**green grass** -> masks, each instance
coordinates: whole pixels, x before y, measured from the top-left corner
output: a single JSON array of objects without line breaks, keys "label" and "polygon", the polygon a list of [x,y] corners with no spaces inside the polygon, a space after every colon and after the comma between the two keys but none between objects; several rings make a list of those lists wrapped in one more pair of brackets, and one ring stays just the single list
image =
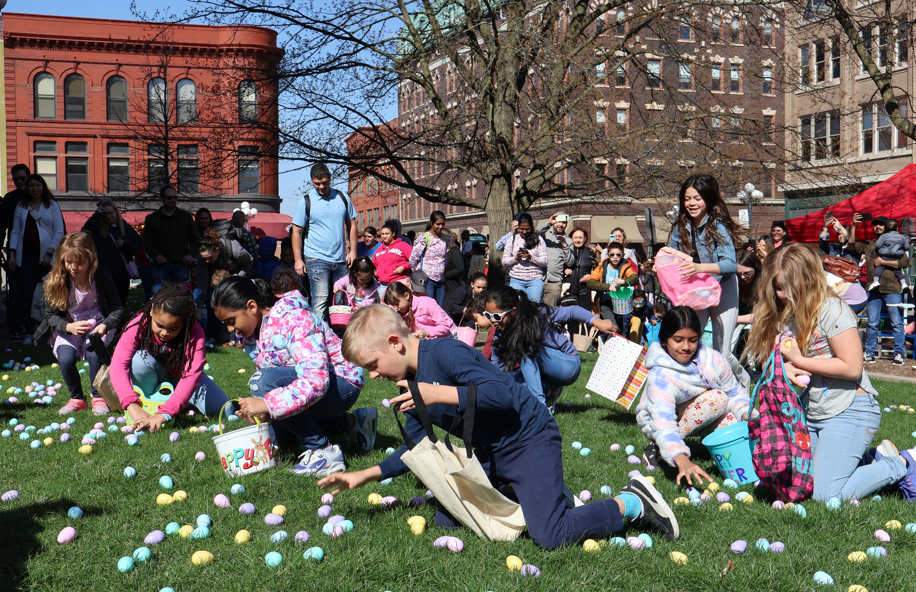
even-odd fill
[{"label": "green grass", "polygon": [[[282,468],[240,478],[224,477],[209,434],[190,434],[188,428],[214,422],[183,415],[162,433],[143,436],[136,447],[127,446],[119,432],[99,441],[92,455],[78,455],[79,440],[99,419],[82,411],[71,432],[75,440],[51,445],[34,450],[16,436],[0,439],[0,491],[19,490],[19,500],[0,504],[0,590],[72,591],[77,590],[156,590],[169,585],[177,591],[328,590],[352,591],[511,590],[812,590],[814,572],[824,570],[835,578],[837,591],[859,583],[871,591],[908,589],[916,568],[916,534],[893,532],[886,559],[853,564],[845,556],[877,544],[871,534],[891,519],[914,523],[914,508],[893,495],[834,512],[807,501],[808,518],[772,509],[765,495],[749,506],[736,502],[733,513],[721,513],[714,501],[698,508],[677,506],[683,536],[676,543],[657,539],[653,548],[638,552],[626,547],[588,554],[579,545],[556,551],[539,550],[525,535],[515,543],[487,543],[466,530],[458,533],[467,546],[461,555],[433,548],[432,541],[443,533],[434,524],[435,503],[416,509],[404,505],[388,509],[367,504],[367,496],[374,491],[406,501],[426,490],[412,475],[338,495],[333,510],[355,522],[355,530],[336,540],[322,534],[323,519],[316,517],[321,493],[312,479],[292,475]],[[620,491],[631,468],[623,451],[609,452],[610,443],[632,444],[641,451],[646,443],[631,414],[596,396],[586,400],[584,387],[595,356],[587,356],[582,378],[565,392],[557,416],[563,434],[566,481],[573,491],[588,489],[599,499],[602,484]],[[131,555],[148,533],[173,521],[190,525],[203,512],[214,518],[209,540],[171,538],[152,548],[153,558],[127,575],[117,571],[118,558]],[[365,468],[381,460],[387,447],[401,444],[391,411],[381,407],[381,400],[394,394],[393,385],[373,380],[360,396],[359,406],[379,405],[380,427],[376,449],[368,454],[347,450],[350,468]],[[246,381],[254,367],[239,349],[210,349],[208,359],[217,382],[233,397],[247,396]],[[0,407],[0,428],[7,428],[10,418],[40,428],[60,419],[55,410],[67,400],[65,388],[48,408],[23,403]],[[46,348],[24,348],[11,354],[16,360],[32,354],[40,371],[11,373],[3,388],[61,379]],[[878,438],[889,437],[902,447],[913,446],[916,416],[896,411],[885,415]],[[266,526],[262,518],[276,504],[286,504],[288,542],[272,546],[267,538],[279,528]],[[751,549],[760,537],[787,544],[785,554],[764,554],[752,549],[739,557],[728,550],[734,539],[746,539]],[[212,500],[238,482],[244,484],[248,493],[230,497],[234,507],[250,501],[258,508],[254,516],[215,507]],[[154,503],[164,474],[190,495],[187,501],[163,507]],[[913,403],[911,385],[877,383],[883,405]],[[504,566],[508,554],[540,567],[541,578],[526,580]],[[658,487],[669,502],[683,493],[670,472],[655,471]],[[424,535],[412,536],[405,520],[416,513],[425,516],[430,525]],[[320,564],[304,562],[302,552],[313,544],[326,550],[326,559]],[[68,524],[76,528],[80,536],[69,545],[58,545],[55,536]],[[214,553],[213,564],[194,567],[190,558],[197,549]],[[285,557],[279,569],[266,567],[263,556],[274,549]],[[233,537],[239,529],[248,529],[254,538],[248,545],[237,546]],[[685,552],[690,562],[682,567],[667,559],[670,551]],[[303,529],[312,535],[308,545],[295,545],[293,535]],[[86,512],[81,520],[68,520],[67,509],[75,504]],[[593,450],[583,458],[569,444],[576,439]],[[699,463],[712,473],[714,466],[697,443]],[[122,475],[126,465],[138,469],[132,480]],[[718,575],[732,560],[737,566],[727,576]],[[167,439],[173,429],[182,433],[177,444]],[[193,460],[199,450],[209,455],[205,463]],[[159,462],[163,451],[173,456],[170,465]]]}]

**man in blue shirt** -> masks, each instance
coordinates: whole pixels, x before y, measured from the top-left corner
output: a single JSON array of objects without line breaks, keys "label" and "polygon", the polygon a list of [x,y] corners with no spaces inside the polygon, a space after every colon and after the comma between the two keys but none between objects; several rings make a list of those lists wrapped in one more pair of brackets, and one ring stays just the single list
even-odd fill
[{"label": "man in blue shirt", "polygon": [[347,275],[349,266],[356,257],[357,231],[355,220],[357,216],[350,199],[342,192],[331,188],[331,176],[326,164],[318,163],[311,168],[311,180],[314,187],[298,205],[292,223],[292,244],[296,271],[299,275],[308,277],[311,290],[311,307],[315,315],[327,321],[333,283]]}]

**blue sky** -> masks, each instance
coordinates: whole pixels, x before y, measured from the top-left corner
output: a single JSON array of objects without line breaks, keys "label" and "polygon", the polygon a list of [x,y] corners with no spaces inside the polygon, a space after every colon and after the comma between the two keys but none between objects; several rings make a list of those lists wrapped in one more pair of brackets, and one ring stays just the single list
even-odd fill
[{"label": "blue sky", "polygon": [[[96,0],[87,3],[75,2],[71,0],[43,0],[37,1],[9,0],[3,12],[10,12],[66,16],[135,20],[131,10],[131,0]],[[280,195],[284,198],[281,208],[281,212],[292,215],[298,202],[307,174],[303,171],[283,172],[291,166],[280,163]],[[165,2],[157,2],[153,0],[136,0],[137,9],[142,12],[154,13],[157,9],[180,15],[192,5],[183,0],[173,0]]]}]

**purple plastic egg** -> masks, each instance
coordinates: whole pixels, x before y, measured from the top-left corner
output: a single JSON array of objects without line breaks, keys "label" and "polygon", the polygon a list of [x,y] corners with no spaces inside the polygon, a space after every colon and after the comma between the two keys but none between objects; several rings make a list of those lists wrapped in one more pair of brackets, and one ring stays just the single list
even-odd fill
[{"label": "purple plastic egg", "polygon": [[147,535],[144,540],[144,543],[150,545],[155,545],[161,543],[165,537],[164,533],[160,530],[154,530]]},{"label": "purple plastic egg", "polygon": [[776,541],[770,544],[770,549],[769,547],[770,552],[778,553],[782,553],[785,551],[785,547],[784,543]]},{"label": "purple plastic egg", "polygon": [[641,550],[645,548],[645,541],[637,537],[627,537],[627,544],[635,550]]},{"label": "purple plastic egg", "polygon": [[57,538],[57,542],[61,544],[65,544],[70,542],[75,539],[77,534],[76,530],[72,527],[68,526],[61,530]]},{"label": "purple plastic egg", "polygon": [[344,516],[340,515],[333,515],[335,516],[331,516],[328,520],[328,523],[332,524],[336,524],[346,519]]},{"label": "purple plastic egg", "polygon": [[126,422],[126,418],[124,416],[120,416],[116,418],[116,423],[119,424],[123,424]]},{"label": "purple plastic egg", "polygon": [[731,498],[730,497],[727,493],[724,492],[720,492],[716,494],[716,500],[720,503],[725,503],[729,502]]},{"label": "purple plastic egg", "polygon": [[16,490],[11,490],[4,493],[0,497],[0,501],[4,501],[4,502],[13,500],[18,499],[20,493]]},{"label": "purple plastic egg", "polygon": [[633,479],[642,475],[640,471],[638,470],[633,470],[628,473],[628,477],[629,479]]},{"label": "purple plastic egg", "polygon": [[239,512],[243,514],[248,515],[253,514],[256,510],[255,506],[251,502],[242,504],[239,508]]},{"label": "purple plastic egg", "polygon": [[264,520],[265,524],[272,526],[276,526],[281,524],[284,522],[284,518],[278,514],[270,513],[265,516]]},{"label": "purple plastic egg", "polygon": [[646,465],[646,471],[651,472],[656,470],[658,468],[654,465]]},{"label": "purple plastic egg", "polygon": [[387,408],[390,407],[390,401],[387,399],[383,399],[382,401],[382,405]]},{"label": "purple plastic egg", "polygon": [[195,457],[194,457],[196,461],[201,462],[205,460],[206,456],[204,452],[200,451],[195,454]]},{"label": "purple plastic egg", "polygon": [[447,549],[453,552],[462,552],[464,548],[464,544],[461,540],[456,537],[451,537],[451,536],[447,538],[446,545]]},{"label": "purple plastic egg", "polygon": [[888,542],[891,540],[890,536],[885,530],[879,529],[874,532],[874,537],[878,540],[884,542]]},{"label": "purple plastic egg", "polygon": [[222,508],[226,508],[230,507],[231,503],[227,496],[223,494],[217,494],[214,499],[214,504],[218,507]]},{"label": "purple plastic egg", "polygon": [[334,497],[331,493],[327,493],[321,496],[321,503],[326,505],[330,505],[334,503]]},{"label": "purple plastic egg", "polygon": [[442,536],[435,539],[435,540],[433,544],[435,548],[445,548],[447,544],[448,536]]},{"label": "purple plastic egg", "polygon": [[520,572],[522,576],[529,577],[540,577],[541,573],[537,567],[530,564],[526,564],[522,566]]},{"label": "purple plastic egg", "polygon": [[620,449],[620,445],[616,443],[610,446],[610,451],[617,451]]},{"label": "purple plastic egg", "polygon": [[318,517],[324,518],[329,516],[332,509],[329,505],[322,505],[317,512]]},{"label": "purple plastic egg", "polygon": [[590,501],[592,497],[592,494],[587,490],[582,490],[579,494],[579,496],[578,496],[581,501],[586,502]]},{"label": "purple plastic egg", "polygon": [[295,536],[294,539],[296,543],[306,543],[309,539],[309,533],[305,531],[298,531]]},{"label": "purple plastic egg", "polygon": [[642,462],[640,458],[634,455],[629,455],[631,456],[628,456],[627,460],[629,464],[641,464]]},{"label": "purple plastic egg", "polygon": [[107,423],[109,424],[113,424],[115,422],[116,418],[113,416],[109,416],[107,419]]},{"label": "purple plastic egg", "polygon": [[413,506],[422,506],[426,504],[426,499],[422,497],[415,497],[411,498],[410,503]]},{"label": "purple plastic egg", "polygon": [[128,434],[132,434],[134,430],[133,426],[122,426],[120,429],[121,433]]},{"label": "purple plastic egg", "polygon": [[741,554],[745,552],[747,548],[747,542],[743,540],[738,540],[733,542],[730,548],[733,553],[737,554]]},{"label": "purple plastic egg", "polygon": [[387,496],[382,498],[381,505],[388,507],[392,507],[397,505],[398,501],[396,497],[392,496]]},{"label": "purple plastic egg", "polygon": [[180,436],[181,435],[177,432],[172,432],[169,437],[170,442],[175,442],[179,440]]},{"label": "purple plastic egg", "polygon": [[20,432],[24,430],[26,426],[25,425],[20,423],[14,427],[14,432]]},{"label": "purple plastic egg", "polygon": [[772,507],[775,509],[779,510],[784,509],[785,505],[784,502],[777,500],[772,503]]}]

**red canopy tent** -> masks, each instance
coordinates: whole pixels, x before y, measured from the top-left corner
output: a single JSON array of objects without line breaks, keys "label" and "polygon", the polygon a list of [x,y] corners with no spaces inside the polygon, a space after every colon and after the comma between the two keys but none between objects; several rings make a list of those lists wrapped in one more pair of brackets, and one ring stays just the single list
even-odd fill
[{"label": "red canopy tent", "polygon": [[[854,213],[870,214],[874,217],[884,216],[895,220],[900,224],[901,218],[916,218],[916,164],[909,164],[895,175],[855,196],[813,213],[786,221],[791,239],[796,242],[817,242],[819,233],[823,226],[826,212],[830,211],[844,226],[851,226]],[[871,224],[866,222],[859,225],[856,230],[856,240],[867,240],[874,237]]]},{"label": "red canopy tent", "polygon": [[[281,239],[288,235],[286,228],[292,221],[292,217],[284,214],[266,212],[257,214],[249,223],[249,229],[255,237],[259,239],[269,236]],[[65,211],[63,215],[68,232],[79,231],[94,212],[88,211]],[[151,212],[137,212],[132,211],[123,213],[123,217],[126,222],[138,228],[144,224],[146,216]],[[227,212],[212,212],[214,219],[230,218],[233,213]]]}]

